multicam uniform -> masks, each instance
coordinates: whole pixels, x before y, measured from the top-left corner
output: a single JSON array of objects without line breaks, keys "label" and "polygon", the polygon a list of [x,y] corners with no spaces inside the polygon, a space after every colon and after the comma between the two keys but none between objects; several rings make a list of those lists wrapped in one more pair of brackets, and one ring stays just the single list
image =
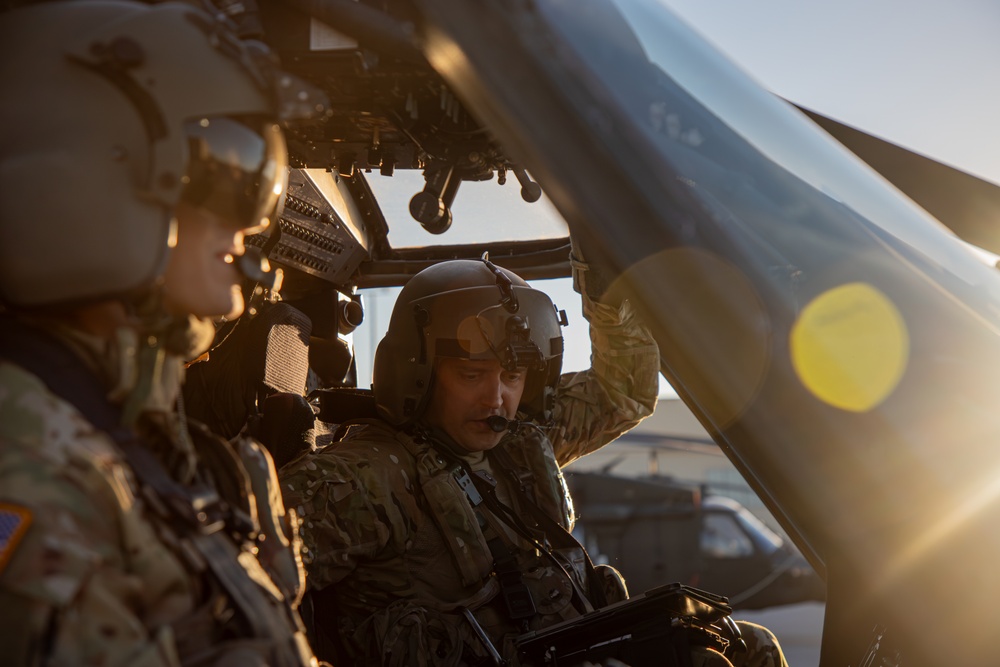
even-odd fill
[{"label": "multicam uniform", "polygon": [[[53,392],[41,378],[9,360],[13,356],[6,340],[0,351],[0,654],[5,664],[170,666],[187,665],[315,665],[295,610],[301,573],[282,526],[284,514],[280,499],[268,480],[276,482],[268,455],[249,441],[232,447],[206,433],[193,432],[194,440],[178,436],[178,415],[158,407],[172,404],[183,371],[179,359],[168,359],[160,381],[150,392],[146,411],[138,426],[138,447],[154,457],[133,459],[120,439],[96,427],[76,407]],[[93,376],[98,388],[113,386],[127,351],[65,330],[47,347],[46,355],[58,350]],[[216,488],[226,497],[219,503]]]},{"label": "multicam uniform", "polygon": [[[532,516],[508,471],[531,487],[527,494],[548,516],[570,530],[574,514],[559,468],[608,443],[650,414],[655,404],[659,363],[656,343],[626,302],[619,310],[584,298],[584,313],[591,323],[592,369],[563,375],[557,388],[553,424],[543,432],[533,429],[507,436],[489,454],[465,454],[457,467],[440,433],[402,432],[382,422],[353,428],[344,440],[285,466],[280,473],[285,502],[302,514],[310,587],[335,603],[338,639],[353,661],[368,665],[453,665],[475,663],[488,654],[462,611],[469,608],[506,659],[517,662],[511,639],[517,634],[579,615],[583,609],[574,588],[581,588],[592,600],[597,592],[588,582],[604,583],[606,579],[588,574],[588,559],[579,545],[557,548],[563,568],[539,555],[532,544],[488,510],[475,509],[459,480],[463,469],[495,482],[496,497],[522,517]],[[497,556],[488,543],[498,536],[513,549],[523,584],[530,590],[537,613],[524,624],[510,622],[498,577],[490,576]],[[751,664],[773,665],[764,659]]]},{"label": "multicam uniform", "polygon": [[[464,642],[479,648],[458,608],[471,607],[491,627],[503,617],[487,618],[488,601],[497,602],[498,584],[490,575],[493,558],[470,504],[452,474],[453,465],[426,441],[380,423],[353,429],[344,440],[283,468],[281,475],[286,504],[302,513],[310,587],[318,590],[336,584],[332,590],[341,613],[341,632],[355,658],[369,664],[458,664]],[[535,494],[538,505],[567,528],[572,524],[572,511],[559,467],[603,446],[651,413],[656,401],[658,353],[649,333],[625,305],[623,319],[611,307],[589,303],[584,307],[593,324],[593,370],[563,375],[559,384],[552,427],[541,438],[531,429],[525,437],[506,436],[500,445],[537,480]],[[535,623],[563,620],[572,596],[570,583],[558,576],[561,597],[538,604],[540,614]],[[552,583],[551,565],[523,563],[540,587]],[[480,457],[472,466],[487,467],[491,460]]]}]

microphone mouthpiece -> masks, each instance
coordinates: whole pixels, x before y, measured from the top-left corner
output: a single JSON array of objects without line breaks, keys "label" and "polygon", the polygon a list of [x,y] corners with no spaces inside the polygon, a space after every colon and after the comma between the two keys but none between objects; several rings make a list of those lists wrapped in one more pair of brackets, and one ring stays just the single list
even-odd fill
[{"label": "microphone mouthpiece", "polygon": [[243,254],[235,259],[236,267],[240,274],[249,279],[260,284],[268,289],[280,289],[280,283],[281,273],[279,268],[273,271],[268,261],[260,249],[254,246],[247,246]]},{"label": "microphone mouthpiece", "polygon": [[501,416],[497,415],[493,415],[486,419],[487,424],[491,430],[497,433],[501,433],[510,429],[512,422]]}]

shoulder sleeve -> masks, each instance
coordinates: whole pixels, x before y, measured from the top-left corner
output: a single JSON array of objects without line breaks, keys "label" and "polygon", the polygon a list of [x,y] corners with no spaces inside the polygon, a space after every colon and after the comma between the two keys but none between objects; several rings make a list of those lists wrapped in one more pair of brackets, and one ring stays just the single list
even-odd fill
[{"label": "shoulder sleeve", "polygon": [[592,352],[590,370],[563,374],[558,385],[554,410],[554,424],[548,433],[559,465],[564,466],[584,455],[598,449],[633,427],[652,413],[657,401],[659,358],[657,344],[646,326],[627,300],[617,308],[593,301],[583,295],[583,312],[589,322]]},{"label": "shoulder sleeve", "polygon": [[[170,631],[154,634],[143,617],[143,602],[158,594],[160,601],[175,594],[176,605],[190,604],[189,591],[177,591],[174,563],[157,560],[159,543],[152,534],[140,534],[136,529],[139,512],[124,470],[111,445],[68,405],[57,400],[44,390],[9,375],[10,367],[0,366],[0,485],[0,653],[10,664],[177,665]],[[158,574],[151,578],[167,582],[160,591],[150,591],[135,574],[137,566]]]},{"label": "shoulder sleeve", "polygon": [[387,467],[379,465],[376,452],[369,451],[367,457],[363,445],[340,442],[306,455],[288,464],[279,471],[280,485],[286,508],[294,508],[301,519],[302,537],[305,548],[303,560],[306,566],[308,588],[321,589],[341,581],[355,569],[360,558],[376,556],[389,543],[398,514],[383,476]]}]

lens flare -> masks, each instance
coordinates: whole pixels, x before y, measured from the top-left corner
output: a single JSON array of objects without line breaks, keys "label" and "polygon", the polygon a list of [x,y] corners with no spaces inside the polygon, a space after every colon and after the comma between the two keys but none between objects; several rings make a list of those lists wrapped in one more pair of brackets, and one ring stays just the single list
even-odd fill
[{"label": "lens flare", "polygon": [[805,307],[792,328],[790,342],[792,363],[801,382],[815,396],[829,405],[852,412],[867,412],[883,402],[894,390],[906,369],[909,353],[909,337],[905,322],[895,305],[885,294],[868,284],[859,282],[840,285],[821,294]]},{"label": "lens flare", "polygon": [[472,356],[478,356],[486,353],[489,349],[486,336],[492,337],[495,333],[490,322],[481,323],[477,321],[477,317],[472,315],[465,318],[459,323],[456,337],[465,351]]}]

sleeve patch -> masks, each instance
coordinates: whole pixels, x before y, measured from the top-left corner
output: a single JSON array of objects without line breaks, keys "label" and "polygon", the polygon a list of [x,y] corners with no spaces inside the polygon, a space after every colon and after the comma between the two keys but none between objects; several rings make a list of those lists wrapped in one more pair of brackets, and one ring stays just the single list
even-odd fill
[{"label": "sleeve patch", "polygon": [[32,520],[32,514],[27,508],[7,503],[0,503],[0,572],[2,572],[11,556],[30,525]]}]

